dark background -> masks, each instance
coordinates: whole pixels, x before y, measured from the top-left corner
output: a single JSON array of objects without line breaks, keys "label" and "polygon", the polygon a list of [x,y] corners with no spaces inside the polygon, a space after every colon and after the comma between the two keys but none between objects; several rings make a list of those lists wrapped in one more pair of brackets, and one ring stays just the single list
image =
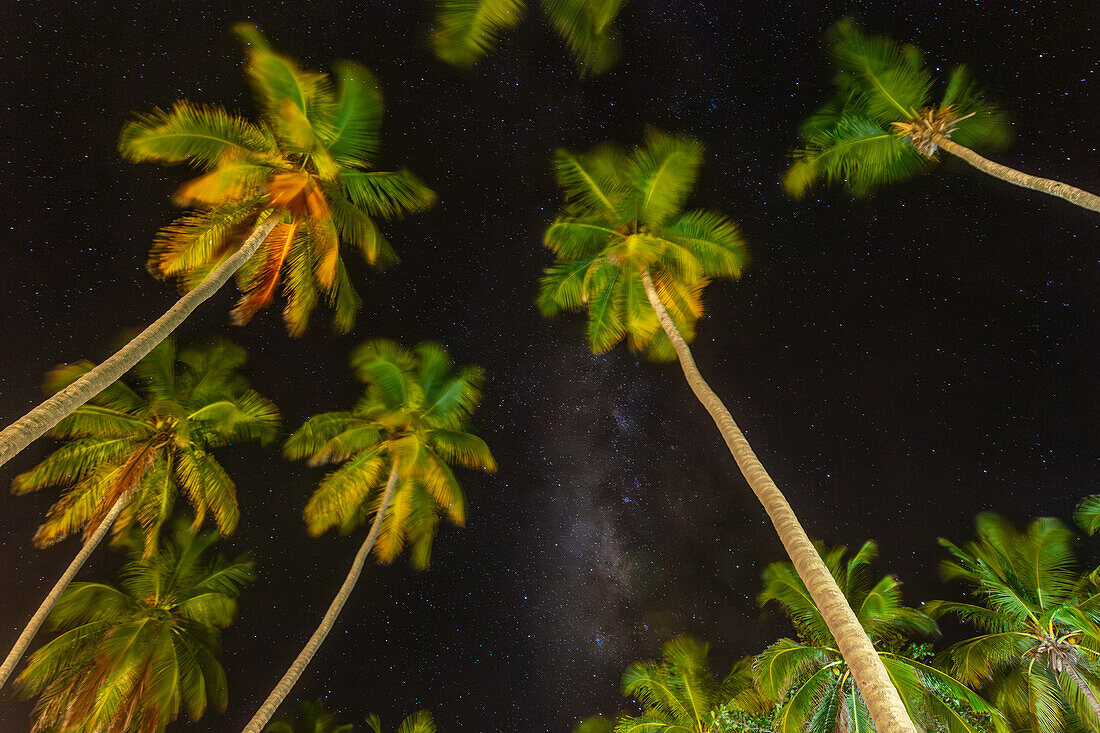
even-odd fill
[{"label": "dark background", "polygon": [[[323,310],[304,339],[287,338],[275,307],[244,329],[228,328],[231,287],[201,308],[178,333],[183,341],[224,332],[249,349],[253,383],[281,406],[289,430],[314,412],[348,406],[359,391],[345,366],[349,349],[365,337],[443,340],[459,361],[482,363],[490,379],[477,421],[502,466],[498,476],[462,474],[470,505],[468,527],[441,531],[429,571],[417,573],[404,562],[366,572],[334,631],[294,691],[294,697],[323,697],[350,722],[374,710],[390,725],[419,708],[431,708],[442,731],[566,731],[584,715],[617,709],[620,671],[680,632],[710,640],[716,671],[772,642],[787,627],[754,605],[763,564],[781,558],[781,547],[676,366],[644,363],[622,349],[596,357],[586,350],[579,317],[546,322],[532,308],[539,272],[550,260],[538,243],[558,204],[549,155],[559,145],[582,149],[609,138],[636,144],[648,124],[697,136],[709,153],[692,204],[724,211],[743,225],[755,259],[741,282],[712,284],[694,352],[811,534],[837,544],[879,540],[882,571],[900,575],[911,604],[955,592],[937,581],[938,536],[967,539],[975,512],[992,508],[1019,520],[1042,514],[1068,518],[1076,501],[1097,489],[1097,215],[986,177],[956,161],[863,202],[829,190],[793,203],[778,185],[798,120],[829,92],[820,34],[834,21],[852,12],[870,29],[918,43],[934,69],[966,61],[1013,116],[1018,140],[998,161],[1097,191],[1095,2],[750,3],[633,1],[623,13],[624,58],[606,77],[582,80],[536,9],[471,73],[444,67],[429,52],[427,2],[220,3],[216,11],[194,3],[25,2],[0,8],[2,271],[0,275],[0,418],[6,425],[38,402],[41,375],[59,361],[105,357],[121,330],[152,322],[176,297],[143,270],[151,235],[174,216],[168,197],[186,172],[121,162],[114,143],[128,113],[185,98],[253,114],[230,24],[247,18],[310,69],[352,57],[376,69],[387,95],[384,164],[410,167],[440,193],[432,211],[385,227],[403,262],[382,275],[356,267],[365,304],[353,335],[333,337]],[[321,473],[247,445],[220,454],[238,485],[243,522],[223,550],[255,554],[261,575],[242,598],[238,622],[222,635],[231,696],[228,712],[176,727],[232,733],[247,721],[313,629],[345,574],[361,536],[308,538],[299,512]],[[78,547],[75,539],[41,552],[29,540],[56,492],[0,498],[0,639],[5,650]],[[9,687],[0,697],[0,730],[25,730],[29,703],[13,701]],[[52,444],[42,439],[0,471],[0,484],[42,459]],[[121,557],[101,547],[79,577],[106,580]]]}]

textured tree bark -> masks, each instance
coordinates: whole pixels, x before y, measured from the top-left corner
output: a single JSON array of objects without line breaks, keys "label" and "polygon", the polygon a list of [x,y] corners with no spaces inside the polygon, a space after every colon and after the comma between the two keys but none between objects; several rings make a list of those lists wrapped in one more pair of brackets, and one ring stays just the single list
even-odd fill
[{"label": "textured tree bark", "polygon": [[0,689],[4,685],[29,647],[33,639],[59,598],[93,551],[104,538],[130,497],[129,493],[119,498],[93,534],[86,542],[40,606],[17,640],[14,646],[0,667]]},{"label": "textured tree bark", "polygon": [[169,335],[203,302],[212,296],[256,251],[279,220],[278,215],[272,215],[257,227],[239,249],[216,268],[202,283],[179,299],[168,311],[116,353],[67,387],[61,390],[0,432],[0,466],[75,410],[123,375]]},{"label": "textured tree bark", "polygon": [[362,571],[366,560],[379,533],[383,518],[398,478],[396,464],[392,469],[378,510],[367,537],[358,551],[344,582],[329,607],[320,624],[282,678],[241,733],[260,733],[290,692],[329,633],[352,591]]},{"label": "textured tree bark", "polygon": [[1089,686],[1072,664],[1064,666],[1064,671],[1071,677],[1087,699],[1098,721],[1100,721],[1100,703]]},{"label": "textured tree bark", "polygon": [[974,167],[990,175],[1015,185],[1060,197],[1083,208],[1100,213],[1100,197],[1088,192],[1061,182],[1029,175],[987,159],[966,147],[960,145],[941,135],[935,135],[934,139],[937,145],[946,151],[962,159]]},{"label": "textured tree bark", "polygon": [[724,405],[702,377],[687,345],[661,301],[648,270],[642,269],[641,274],[646,294],[676,351],[686,378],[692,390],[714,420],[742,474],[766,511],[797,572],[811,594],[853,675],[879,733],[916,733],[902,702],[872,644],[785,498],[762,466],[743,434]]}]

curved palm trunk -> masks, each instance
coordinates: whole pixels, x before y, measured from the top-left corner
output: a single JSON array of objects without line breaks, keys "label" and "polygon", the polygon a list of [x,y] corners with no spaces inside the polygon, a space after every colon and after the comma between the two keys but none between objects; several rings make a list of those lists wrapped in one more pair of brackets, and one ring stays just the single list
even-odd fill
[{"label": "curved palm trunk", "polygon": [[1097,699],[1091,688],[1072,664],[1068,664],[1062,669],[1070,676],[1087,699],[1098,721],[1100,721],[1100,703]]},{"label": "curved palm trunk", "polygon": [[383,518],[398,478],[396,464],[392,469],[379,506],[368,535],[358,551],[343,584],[331,603],[320,624],[282,678],[241,733],[260,733],[289,693],[329,633],[352,591],[363,569],[365,562],[380,531]]},{"label": "curved palm trunk", "polygon": [[75,410],[123,375],[160,343],[194,311],[197,306],[212,296],[256,251],[277,223],[279,217],[273,215],[257,227],[239,249],[216,268],[202,283],[182,297],[164,314],[116,353],[77,380],[42,403],[0,433],[0,466]]},{"label": "curved palm trunk", "polygon": [[33,639],[59,598],[90,555],[106,535],[129,499],[128,494],[119,498],[93,534],[86,542],[40,606],[17,640],[14,646],[0,667],[0,688],[2,688],[29,647]]},{"label": "curved palm trunk", "polygon": [[783,495],[766,472],[725,406],[701,376],[686,343],[659,298],[648,270],[642,268],[641,275],[647,296],[676,351],[686,378],[692,390],[714,420],[740,470],[767,513],[796,570],[810,592],[853,675],[879,733],[915,733],[915,729],[870,640]]},{"label": "curved palm trunk", "polygon": [[1030,175],[989,160],[966,147],[960,145],[941,135],[935,135],[933,139],[937,145],[946,151],[962,159],[974,167],[990,175],[1015,185],[1038,191],[1062,198],[1076,205],[1100,213],[1100,197],[1088,192],[1061,182]]}]

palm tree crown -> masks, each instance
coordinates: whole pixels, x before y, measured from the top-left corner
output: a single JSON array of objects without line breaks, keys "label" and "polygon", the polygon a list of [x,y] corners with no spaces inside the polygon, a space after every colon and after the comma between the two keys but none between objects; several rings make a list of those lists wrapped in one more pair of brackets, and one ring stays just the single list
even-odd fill
[{"label": "palm tree crown", "polygon": [[947,78],[939,103],[932,103],[933,77],[913,45],[900,45],[887,38],[865,36],[851,19],[838,22],[828,33],[829,47],[836,66],[836,95],[801,124],[802,146],[793,152],[794,161],[784,177],[784,185],[793,196],[801,196],[818,181],[843,184],[853,195],[866,195],[882,185],[907,178],[929,168],[936,159],[939,136],[968,147],[983,146],[989,148],[1005,147],[1010,137],[1009,125],[1001,111],[986,101],[964,66],[955,67]]},{"label": "palm tree crown", "polygon": [[[770,564],[763,574],[765,588],[759,597],[761,604],[776,603],[798,631],[799,642],[785,637],[770,646],[753,662],[761,693],[769,698],[782,701],[774,722],[778,733],[830,733],[835,730],[871,730],[868,709],[826,624],[790,561]],[[849,559],[846,546],[820,553],[874,645],[914,724],[933,725],[933,721],[945,723],[952,732],[976,733],[975,723],[984,716],[996,715],[989,705],[955,679],[902,653],[913,634],[929,635],[938,634],[935,622],[925,613],[902,605],[899,583],[893,576],[885,576],[873,584],[868,567],[878,553],[874,542],[867,542]],[[951,702],[952,698],[962,701],[962,710]]]},{"label": "palm tree crown", "polygon": [[[516,25],[522,17],[525,7],[523,0],[433,0],[437,7],[435,28],[432,38],[433,48],[440,59],[455,66],[469,67],[492,50],[502,32]],[[610,68],[621,56],[619,34],[614,23],[625,0],[541,0],[540,5],[550,25],[568,47],[582,73],[600,74]]]},{"label": "palm tree crown", "polygon": [[977,539],[959,547],[944,539],[940,540],[954,558],[943,563],[944,578],[964,581],[977,603],[934,601],[925,606],[934,617],[950,613],[977,627],[983,633],[945,649],[940,660],[962,681],[972,685],[988,685],[991,699],[1020,727],[1036,726],[1041,733],[1075,730],[1074,720],[1084,721],[1089,728],[1096,727],[1098,716],[1096,700],[1100,687],[1100,594],[1089,576],[1074,571],[1073,534],[1056,519],[1036,518],[1023,533],[996,514],[984,513],[976,519]]},{"label": "palm tree crown", "polygon": [[353,726],[349,724],[338,724],[334,715],[325,709],[324,702],[306,700],[301,703],[299,714],[294,718],[284,718],[271,723],[264,729],[264,733],[353,733]]},{"label": "palm tree crown", "polygon": [[[647,660],[634,663],[624,673],[622,680],[623,695],[634,696],[644,709],[640,716],[621,716],[614,727],[615,733],[713,733],[718,730],[716,718],[732,706],[751,713],[760,712],[759,699],[752,689],[752,679],[745,664],[737,664],[724,681],[719,681],[707,666],[708,645],[685,635],[663,644],[661,661]],[[599,730],[598,718],[591,723],[594,730]]]},{"label": "palm tree crown", "polygon": [[126,159],[170,164],[188,163],[203,173],[177,190],[177,203],[195,208],[157,234],[148,265],[158,277],[176,277],[184,290],[192,289],[237,248],[251,229],[273,216],[279,220],[259,251],[237,273],[244,295],[232,312],[234,322],[241,325],[273,300],[281,286],[286,299],[283,316],[290,334],[301,335],[315,306],[323,299],[334,309],[334,325],[340,333],[351,330],[360,302],[341,255],[340,242],[359,251],[370,265],[383,265],[396,259],[392,248],[381,236],[376,222],[425,209],[435,197],[410,171],[371,171],[379,152],[383,104],[378,82],[368,69],[351,61],[336,65],[333,76],[300,70],[294,61],[275,52],[255,28],[241,24],[234,29],[247,45],[247,68],[263,117],[256,125],[217,107],[181,101],[168,111],[157,109],[125,125],[119,148]]},{"label": "palm tree crown", "polygon": [[[396,733],[436,733],[436,726],[430,711],[418,711],[404,719],[399,726]],[[367,719],[367,725],[373,733],[383,733],[383,728],[379,716],[371,714]]]},{"label": "palm tree crown", "polygon": [[368,385],[365,393],[352,410],[324,413],[312,417],[286,441],[285,454],[292,459],[308,459],[313,465],[342,464],[324,478],[306,506],[305,515],[311,534],[318,535],[334,527],[350,532],[378,509],[376,505],[392,472],[397,474],[396,483],[373,551],[383,562],[391,562],[408,542],[415,565],[426,567],[441,512],[458,525],[465,522],[465,498],[448,463],[494,472],[496,464],[484,441],[469,432],[466,422],[479,402],[484,376],[476,366],[454,367],[445,349],[435,343],[421,343],[413,351],[388,340],[373,340],[360,345],[352,354],[352,366],[357,376]]},{"label": "palm tree crown", "polygon": [[545,271],[537,303],[544,316],[587,308],[589,321],[587,335],[594,352],[608,351],[625,338],[632,349],[660,361],[677,357],[644,290],[644,273],[651,275],[660,298],[677,328],[688,342],[693,338],[695,321],[702,315],[702,291],[713,277],[738,277],[748,257],[738,227],[720,213],[683,208],[694,186],[704,153],[700,143],[650,130],[645,145],[630,151],[608,144],[580,156],[560,149],[555,157],[557,179],[566,194],[561,213],[545,233],[544,243],[556,255],[556,262]]},{"label": "palm tree crown", "polygon": [[[64,496],[52,507],[34,539],[38,546],[49,546],[82,529],[89,536],[120,499],[127,502],[112,530],[116,539],[137,527],[145,537],[147,553],[155,549],[159,529],[172,513],[176,497],[182,494],[193,507],[196,529],[209,513],[222,535],[233,532],[239,517],[234,483],[212,454],[212,450],[237,441],[273,439],[279,427],[279,415],[274,404],[254,391],[240,372],[247,358],[243,349],[224,340],[205,346],[177,351],[174,340],[168,338],[141,360],[133,371],[133,386],[119,380],[58,423],[51,434],[68,442],[30,470],[14,478],[13,488],[18,494],[56,485],[67,487]],[[46,389],[57,391],[94,367],[89,361],[57,367],[47,378]]]},{"label": "palm tree crown", "polygon": [[135,548],[132,560],[121,571],[118,587],[99,583],[77,583],[68,587],[49,618],[63,633],[34,653],[17,683],[24,694],[36,696],[34,733],[94,733],[101,731],[124,731],[128,733],[158,733],[184,709],[191,719],[198,719],[210,704],[222,711],[226,705],[226,677],[216,658],[218,647],[218,630],[229,625],[236,613],[236,597],[251,578],[251,563],[238,558],[230,563],[207,552],[218,536],[214,533],[195,534],[182,521],[168,544],[143,560],[140,547]]}]

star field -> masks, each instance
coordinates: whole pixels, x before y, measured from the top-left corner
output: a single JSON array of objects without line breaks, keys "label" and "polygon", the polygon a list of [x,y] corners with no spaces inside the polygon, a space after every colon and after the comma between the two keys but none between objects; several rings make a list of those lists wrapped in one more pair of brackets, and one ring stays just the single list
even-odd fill
[{"label": "star field", "polygon": [[[1016,142],[995,159],[1028,172],[1100,190],[1095,129],[1098,13],[1090,2],[1007,3],[865,2],[809,10],[801,4],[633,1],[624,10],[624,59],[607,75],[582,81],[536,8],[473,72],[445,68],[429,52],[427,2],[233,2],[206,9],[175,2],[132,4],[50,1],[0,9],[5,152],[0,180],[6,237],[0,287],[0,419],[6,425],[39,401],[41,376],[58,361],[106,357],[122,332],[151,322],[174,301],[175,292],[143,269],[151,237],[176,214],[168,199],[186,171],[124,163],[114,147],[129,113],[184,98],[253,114],[231,23],[254,21],[278,48],[316,69],[352,57],[376,70],[386,97],[382,167],[410,167],[440,195],[432,211],[383,227],[402,261],[382,274],[350,263],[364,304],[354,333],[335,338],[322,308],[304,339],[287,338],[275,307],[241,330],[226,325],[235,294],[226,290],[201,307],[178,334],[183,341],[222,332],[249,350],[252,383],[280,406],[289,431],[315,412],[347,406],[360,390],[346,366],[350,348],[367,337],[443,341],[459,363],[481,363],[489,377],[476,423],[501,465],[494,477],[461,473],[469,504],[468,527],[442,529],[428,571],[372,566],[292,696],[324,699],[350,722],[376,711],[389,723],[426,706],[445,733],[566,732],[582,716],[619,709],[618,676],[630,661],[656,655],[661,642],[686,631],[709,640],[716,670],[773,641],[782,625],[755,607],[761,569],[783,550],[676,366],[644,363],[623,350],[596,356],[586,350],[581,318],[541,319],[533,305],[538,275],[550,259],[539,242],[559,203],[549,158],[557,147],[580,149],[610,139],[633,145],[650,125],[696,136],[708,151],[691,206],[719,210],[741,223],[754,259],[741,282],[711,284],[694,351],[701,367],[814,537],[855,546],[872,537],[880,543],[879,568],[902,578],[911,605],[939,594],[937,536],[966,539],[975,512],[994,508],[1018,520],[1043,513],[1067,517],[1079,498],[1100,491],[1096,442],[1099,393],[1097,218],[1062,202],[988,179],[956,160],[862,202],[823,188],[799,203],[785,197],[779,182],[800,119],[829,93],[820,34],[846,11],[869,29],[919,44],[934,68],[965,62],[1014,119]],[[310,634],[347,570],[361,536],[308,538],[300,511],[321,473],[251,445],[220,456],[238,486],[243,521],[222,550],[254,554],[260,577],[242,596],[238,620],[222,636],[230,707],[190,727],[215,733],[239,731]],[[0,640],[11,641],[77,548],[73,541],[39,552],[29,540],[55,494],[17,497],[0,494],[0,581],[18,591],[0,594]],[[0,730],[22,730],[31,705],[0,694]],[[0,471],[0,485],[39,461],[51,446],[43,439]],[[79,577],[105,579],[118,565],[118,554],[101,547]]]}]

